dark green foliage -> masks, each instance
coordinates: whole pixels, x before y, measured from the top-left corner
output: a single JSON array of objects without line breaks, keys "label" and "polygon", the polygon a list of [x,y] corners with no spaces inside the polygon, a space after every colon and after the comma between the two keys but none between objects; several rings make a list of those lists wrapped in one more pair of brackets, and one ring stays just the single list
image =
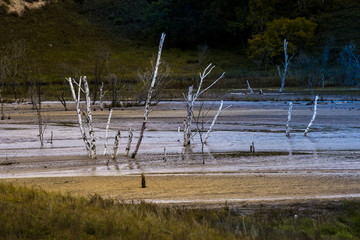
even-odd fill
[{"label": "dark green foliage", "polygon": [[[348,45],[351,41],[360,46],[360,5],[360,1],[350,0],[318,0],[296,1],[274,0],[187,0],[183,1],[171,0],[106,0],[72,0],[50,1],[44,8],[35,10],[26,10],[22,16],[4,14],[8,9],[7,0],[0,7],[0,59],[4,53],[6,46],[16,40],[24,40],[29,48],[28,60],[37,62],[41,71],[44,86],[43,93],[55,101],[62,91],[61,76],[70,76],[75,72],[88,76],[92,91],[98,85],[94,71],[95,59],[94,55],[102,45],[111,50],[108,66],[102,77],[105,83],[109,81],[111,73],[118,76],[118,86],[126,86],[120,95],[125,98],[132,96],[138,69],[146,69],[156,47],[161,32],[166,31],[167,37],[164,47],[163,59],[170,65],[170,78],[174,80],[169,88],[187,87],[189,80],[198,75],[199,63],[197,49],[198,45],[208,45],[210,50],[209,58],[203,64],[213,63],[217,65],[216,71],[220,73],[225,70],[227,79],[221,87],[236,88],[243,86],[244,80],[250,78],[262,83],[261,87],[279,85],[274,65],[282,63],[282,38],[288,38],[290,54],[302,52],[314,60],[320,58],[327,40],[332,37],[336,40],[330,53],[325,85],[354,86],[348,79],[338,61],[339,54],[344,46]],[[303,83],[290,73],[289,80],[294,79],[292,86],[298,86]],[[19,91],[20,97],[28,98],[26,86],[21,85],[24,89]],[[296,29],[287,29],[279,34],[275,30],[286,25]],[[12,95],[12,89],[4,89],[3,93],[7,98]],[[252,35],[257,45],[247,44]],[[282,23],[289,21],[299,23],[295,25]],[[302,29],[298,26],[310,26],[307,30]],[[251,60],[250,55],[259,57]],[[311,32],[316,23],[315,33]],[[63,66],[71,66],[71,71]],[[271,43],[264,46],[264,42]]]}]

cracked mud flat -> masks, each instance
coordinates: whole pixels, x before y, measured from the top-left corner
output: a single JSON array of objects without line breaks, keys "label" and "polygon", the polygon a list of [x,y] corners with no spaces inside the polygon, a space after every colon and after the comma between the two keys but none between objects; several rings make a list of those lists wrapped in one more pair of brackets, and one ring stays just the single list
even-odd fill
[{"label": "cracked mud flat", "polygon": [[[128,128],[132,127],[134,131],[133,148],[136,143],[143,116],[143,107],[114,109],[109,134],[108,156],[102,156],[108,111],[94,111],[93,116],[97,141],[98,160],[94,161],[87,157],[77,124],[76,113],[70,103],[70,111],[63,111],[61,104],[51,102],[43,103],[43,116],[48,122],[45,134],[45,145],[40,147],[36,114],[29,104],[21,104],[16,111],[14,105],[5,105],[5,115],[10,115],[11,119],[0,121],[0,176],[1,180],[39,186],[46,189],[84,195],[95,193],[127,201],[136,200],[145,200],[164,204],[187,205],[214,205],[228,203],[281,202],[297,202],[360,198],[360,103],[356,101],[352,102],[320,102],[316,119],[307,137],[303,137],[303,132],[312,116],[312,106],[304,102],[294,102],[293,108],[292,129],[290,138],[285,136],[288,102],[225,102],[224,106],[233,106],[221,114],[210,136],[202,154],[199,136],[195,135],[191,147],[184,148],[178,140],[177,128],[182,126],[186,111],[182,102],[165,102],[153,107],[142,144],[138,155],[135,160],[124,156]],[[116,161],[109,161],[115,134],[119,128],[121,132],[121,147]],[[211,122],[219,103],[209,101],[204,104],[212,109],[205,120]],[[146,175],[148,188],[140,189],[140,175],[143,171]],[[249,154],[249,148],[251,141],[255,143],[256,154]],[[53,131],[53,142],[49,143]],[[166,159],[164,159],[164,148],[166,148]]]}]

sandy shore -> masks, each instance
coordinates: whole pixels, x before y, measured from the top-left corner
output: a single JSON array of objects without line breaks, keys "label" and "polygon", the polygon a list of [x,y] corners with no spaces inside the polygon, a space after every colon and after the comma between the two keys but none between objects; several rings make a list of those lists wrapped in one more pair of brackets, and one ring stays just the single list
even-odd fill
[{"label": "sandy shore", "polygon": [[46,190],[83,196],[97,193],[104,197],[108,197],[129,202],[143,200],[151,202],[169,205],[205,207],[208,206],[215,207],[224,206],[226,201],[229,205],[244,205],[254,203],[270,204],[292,202],[307,202],[317,200],[360,199],[360,177],[347,177],[335,175],[331,176],[293,175],[283,175],[263,174],[261,175],[196,175],[146,176],[147,188],[141,188],[140,176],[100,177],[71,177],[8,179],[4,179],[3,181],[24,185],[40,187]]}]

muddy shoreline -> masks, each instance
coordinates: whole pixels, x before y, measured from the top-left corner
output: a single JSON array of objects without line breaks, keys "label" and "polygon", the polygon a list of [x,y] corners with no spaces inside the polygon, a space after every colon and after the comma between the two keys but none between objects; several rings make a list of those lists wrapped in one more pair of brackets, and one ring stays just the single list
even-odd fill
[{"label": "muddy shoreline", "polygon": [[[134,130],[134,147],[143,116],[143,107],[121,108],[114,109],[109,135],[109,148],[107,156],[103,156],[104,132],[108,111],[99,111],[98,106],[94,106],[93,116],[98,147],[98,158],[94,160],[89,159],[86,154],[77,125],[76,114],[70,102],[68,111],[64,111],[59,103],[43,102],[43,115],[47,122],[47,128],[45,134],[46,143],[41,148],[37,134],[36,114],[29,103],[17,106],[5,103],[4,112],[12,118],[1,121],[0,128],[0,177],[2,181],[41,187],[47,190],[86,195],[95,193],[125,201],[142,200],[168,205],[195,207],[221,207],[226,203],[234,207],[263,204],[276,205],[341,201],[345,199],[360,199],[360,152],[359,135],[360,103],[356,101],[324,101],[319,104],[317,118],[307,137],[303,137],[303,131],[312,115],[312,105],[303,101],[294,102],[292,128],[290,138],[285,136],[288,102],[275,101],[251,102],[224,102],[225,106],[233,105],[219,117],[202,154],[198,133],[194,135],[191,147],[183,147],[176,128],[181,127],[185,114],[183,102],[164,102],[152,107],[147,130],[138,156],[134,159],[124,156],[127,129],[131,126]],[[116,161],[109,161],[113,139],[118,128],[122,133],[120,148]],[[204,103],[210,110],[205,120],[210,122],[217,109],[218,102],[208,101]],[[141,190],[139,176],[144,172],[148,181],[148,188]],[[248,146],[255,141],[256,153],[250,155]],[[49,140],[51,132],[54,137],[51,144]]]}]

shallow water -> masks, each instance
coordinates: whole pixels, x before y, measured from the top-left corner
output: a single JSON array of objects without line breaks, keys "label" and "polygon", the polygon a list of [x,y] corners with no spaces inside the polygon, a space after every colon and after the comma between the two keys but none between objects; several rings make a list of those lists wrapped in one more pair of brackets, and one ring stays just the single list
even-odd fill
[{"label": "shallow water", "polygon": [[[193,174],[197,173],[226,174],[264,173],[269,174],[360,174],[360,127],[360,102],[326,102],[318,107],[319,113],[307,137],[302,134],[312,115],[312,107],[303,102],[294,103],[294,110],[291,137],[285,137],[285,127],[288,103],[282,102],[224,102],[225,106],[232,105],[229,111],[220,116],[204,148],[204,154],[201,153],[200,134],[194,134],[191,147],[183,148],[181,132],[179,142],[177,129],[182,123],[183,118],[172,118],[165,113],[165,117],[151,118],[136,160],[120,157],[116,163],[109,161],[115,135],[117,129],[123,130],[118,156],[123,156],[127,139],[127,126],[141,126],[141,118],[127,121],[114,119],[110,128],[109,135],[107,157],[101,156],[104,150],[105,123],[96,122],[95,134],[97,138],[97,150],[99,157],[97,161],[84,161],[86,153],[76,121],[53,120],[49,122],[44,136],[45,140],[44,146],[40,146],[37,125],[8,122],[0,125],[0,165],[1,177],[21,176],[25,177],[44,176],[122,175],[146,172],[154,174]],[[183,102],[166,102],[154,107],[154,113],[171,110],[183,110]],[[257,155],[248,154],[251,142],[254,142]],[[132,149],[136,144],[138,133],[135,128]],[[218,102],[205,102],[215,110]],[[32,163],[28,159],[41,158],[40,163]],[[6,161],[19,162],[18,164],[5,165]],[[50,144],[51,132],[53,132],[53,140]],[[166,151],[166,161],[164,161],[164,151]],[[20,172],[14,172],[17,168]]]}]

